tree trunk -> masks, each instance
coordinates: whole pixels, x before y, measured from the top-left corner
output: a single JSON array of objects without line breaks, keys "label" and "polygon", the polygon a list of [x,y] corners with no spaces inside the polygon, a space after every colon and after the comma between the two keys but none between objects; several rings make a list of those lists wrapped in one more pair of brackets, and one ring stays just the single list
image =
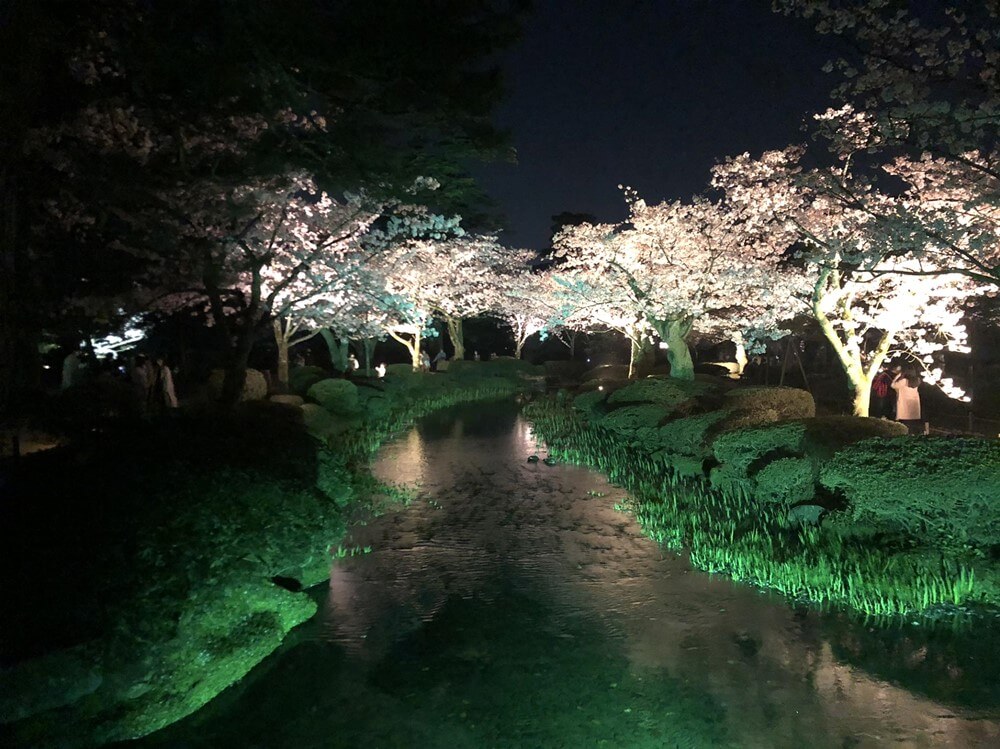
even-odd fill
[{"label": "tree trunk", "polygon": [[327,346],[332,366],[336,370],[340,372],[347,372],[349,369],[349,342],[345,339],[339,337],[335,337],[333,333],[330,329],[325,328],[320,330],[320,334]]},{"label": "tree trunk", "polygon": [[274,337],[277,349],[277,379],[280,384],[287,388],[289,381],[289,351],[290,347],[289,336],[286,329],[283,325],[281,320],[275,319],[273,323]]},{"label": "tree trunk", "polygon": [[447,316],[445,319],[447,325],[449,336],[454,348],[454,354],[453,358],[457,360],[462,360],[465,356],[463,322],[462,318]]},{"label": "tree trunk", "polygon": [[411,365],[414,371],[419,371],[421,367],[420,354],[421,332],[422,328],[418,326],[408,326],[410,330],[394,330],[387,327],[387,331],[392,338],[403,345],[407,350],[411,357]]},{"label": "tree trunk", "polygon": [[226,369],[221,392],[220,401],[224,406],[231,407],[241,400],[247,372],[249,355],[252,349],[255,337],[255,329],[243,327],[238,333],[236,341],[231,350],[228,365]]},{"label": "tree trunk", "polygon": [[631,379],[647,375],[652,368],[653,360],[653,349],[650,343],[642,338],[634,338],[630,337],[630,357],[628,377]]},{"label": "tree trunk", "polygon": [[650,321],[662,340],[667,344],[667,354],[671,369],[670,374],[671,379],[688,380],[694,380],[694,363],[686,340],[692,328],[693,321],[686,318],[662,321],[654,320]]},{"label": "tree trunk", "polygon": [[372,372],[372,361],[374,354],[375,347],[377,343],[377,339],[373,337],[367,337],[361,340],[361,344],[363,356],[365,376],[371,376]]},{"label": "tree trunk", "polygon": [[741,376],[749,360],[747,355],[743,337],[739,336],[734,341],[736,347],[735,352],[735,361],[737,365],[737,374]]},{"label": "tree trunk", "polygon": [[526,339],[519,336],[515,344],[514,359],[520,359],[522,354],[523,347]]}]

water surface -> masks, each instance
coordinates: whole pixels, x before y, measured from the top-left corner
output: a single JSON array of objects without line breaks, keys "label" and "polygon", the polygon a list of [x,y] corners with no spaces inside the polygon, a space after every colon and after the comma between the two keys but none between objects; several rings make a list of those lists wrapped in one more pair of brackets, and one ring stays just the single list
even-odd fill
[{"label": "water surface", "polygon": [[705,575],[644,537],[632,518],[613,509],[624,493],[587,468],[527,462],[530,455],[546,456],[514,405],[477,405],[437,413],[382,450],[373,471],[382,479],[414,488],[414,503],[355,528],[348,544],[373,547],[372,553],[336,563],[317,618],[294,633],[287,645],[236,687],[190,718],[140,743],[152,746],[203,747],[868,747],[1000,747],[1000,689],[996,680],[997,635],[990,631],[961,634],[909,625],[886,631],[840,616],[796,609],[774,596]]}]

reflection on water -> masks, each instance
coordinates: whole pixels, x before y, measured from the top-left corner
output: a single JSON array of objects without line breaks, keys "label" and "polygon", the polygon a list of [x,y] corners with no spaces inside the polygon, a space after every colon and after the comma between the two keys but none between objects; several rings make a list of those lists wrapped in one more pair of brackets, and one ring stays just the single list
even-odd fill
[{"label": "reflection on water", "polygon": [[[343,560],[333,570],[321,620],[237,691],[151,743],[176,746],[625,747],[704,746],[765,747],[1000,746],[997,684],[991,668],[973,668],[973,663],[996,663],[997,639],[980,639],[978,654],[960,659],[947,632],[878,632],[838,616],[796,611],[774,597],[701,574],[641,536],[635,522],[612,508],[624,495],[597,475],[579,467],[527,462],[537,448],[529,426],[511,406],[474,406],[436,415],[382,451],[374,472],[384,480],[417,487],[418,497],[411,507],[356,529],[349,543],[374,547],[371,555]],[[878,677],[857,667],[876,661]],[[958,705],[959,698],[976,705],[977,713]]]}]

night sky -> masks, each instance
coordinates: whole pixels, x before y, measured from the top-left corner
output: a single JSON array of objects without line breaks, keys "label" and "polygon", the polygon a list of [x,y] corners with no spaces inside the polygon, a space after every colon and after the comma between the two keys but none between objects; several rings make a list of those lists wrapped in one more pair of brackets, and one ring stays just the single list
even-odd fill
[{"label": "night sky", "polygon": [[834,55],[831,38],[818,35],[808,23],[770,12],[770,0],[539,0],[526,22],[522,39],[504,55],[503,63],[509,94],[498,113],[498,123],[511,130],[519,164],[491,165],[478,171],[484,185],[506,215],[510,229],[501,236],[505,244],[541,248],[548,243],[552,215],[565,211],[594,213],[603,222],[623,219],[626,211],[618,184],[633,185],[648,202],[688,198],[707,187],[710,167],[725,156],[749,151],[755,153],[804,140],[801,124],[809,114],[826,108],[835,79],[821,71],[822,64]]}]

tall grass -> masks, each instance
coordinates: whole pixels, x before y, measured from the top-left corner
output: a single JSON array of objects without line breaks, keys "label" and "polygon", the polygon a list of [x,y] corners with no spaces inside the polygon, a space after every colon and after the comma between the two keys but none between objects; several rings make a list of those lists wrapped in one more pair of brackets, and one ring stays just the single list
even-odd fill
[{"label": "tall grass", "polygon": [[646,534],[661,544],[675,550],[688,549],[693,566],[778,592],[794,600],[815,604],[845,606],[868,615],[883,617],[929,613],[936,608],[989,600],[993,587],[980,585],[972,569],[941,554],[909,549],[884,550],[873,546],[870,541],[832,526],[800,526],[790,523],[781,506],[756,503],[745,491],[722,491],[680,479],[668,465],[602,428],[590,424],[577,412],[550,399],[532,402],[525,411],[540,438],[545,440],[552,455],[564,461],[591,466],[607,474],[610,479],[630,491],[631,498],[619,508],[633,513]]}]

